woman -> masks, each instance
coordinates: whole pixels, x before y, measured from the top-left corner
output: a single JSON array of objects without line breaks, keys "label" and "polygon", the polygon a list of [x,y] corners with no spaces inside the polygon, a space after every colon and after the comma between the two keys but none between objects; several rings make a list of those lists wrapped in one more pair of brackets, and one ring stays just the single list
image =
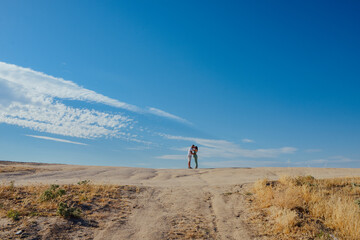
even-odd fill
[{"label": "woman", "polygon": [[196,170],[198,167],[198,160],[197,162],[198,158],[197,154],[198,150],[198,148],[196,145],[193,149],[193,155],[195,162],[196,166],[195,167]]}]

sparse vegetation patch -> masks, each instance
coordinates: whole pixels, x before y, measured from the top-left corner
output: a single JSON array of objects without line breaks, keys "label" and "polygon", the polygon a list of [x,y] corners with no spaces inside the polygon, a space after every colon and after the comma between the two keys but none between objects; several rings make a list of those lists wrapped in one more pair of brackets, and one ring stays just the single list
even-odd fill
[{"label": "sparse vegetation patch", "polygon": [[49,187],[49,188],[44,191],[40,197],[41,201],[49,201],[58,197],[60,197],[66,194],[66,191],[63,189],[59,189],[59,185],[54,185],[54,184]]},{"label": "sparse vegetation patch", "polygon": [[0,166],[0,173],[4,173],[21,172],[25,172],[23,171],[30,172],[35,172],[41,170],[41,169],[29,167],[17,166]]},{"label": "sparse vegetation patch", "polygon": [[265,179],[257,181],[253,187],[253,191],[254,195],[248,195],[248,200],[250,201],[254,211],[252,218],[253,223],[257,223],[260,230],[264,236],[269,236],[269,239],[342,239],[355,240],[360,239],[360,233],[359,229],[360,223],[360,178],[339,178],[318,180],[310,176],[295,177],[283,176],[277,181],[269,181]]},{"label": "sparse vegetation patch", "polygon": [[[93,185],[87,181],[80,184],[56,185],[42,185],[16,186],[13,182],[0,185],[0,217],[12,222],[5,227],[0,226],[0,239],[14,239],[17,237],[25,238],[30,232],[33,239],[68,239],[72,238],[74,232],[86,232],[86,238],[80,236],[76,239],[93,239],[91,228],[95,228],[101,227],[103,222],[106,222],[112,214],[116,214],[124,223],[132,208],[132,204],[131,200],[140,192],[140,188],[131,186],[107,185]],[[38,226],[44,224],[48,222],[43,233],[39,230]],[[22,229],[21,236],[13,235],[18,231],[15,229]],[[90,228],[87,230],[78,230],[82,228]],[[73,224],[77,221],[80,224]],[[47,233],[46,229],[50,229]]]},{"label": "sparse vegetation patch", "polygon": [[65,218],[69,218],[73,217],[76,218],[80,218],[81,214],[81,212],[80,208],[74,207],[69,207],[66,203],[60,202],[58,206],[57,213],[59,215]]},{"label": "sparse vegetation patch", "polygon": [[20,213],[18,211],[14,210],[9,210],[7,213],[7,217],[10,218],[15,221],[20,219]]}]

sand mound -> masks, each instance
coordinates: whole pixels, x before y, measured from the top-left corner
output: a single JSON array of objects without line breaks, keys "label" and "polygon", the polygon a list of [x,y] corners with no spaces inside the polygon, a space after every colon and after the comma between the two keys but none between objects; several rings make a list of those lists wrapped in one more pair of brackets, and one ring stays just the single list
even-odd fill
[{"label": "sand mound", "polygon": [[[181,169],[153,169],[118,167],[106,167],[63,165],[0,162],[0,179],[5,185],[14,180],[15,186],[20,186],[44,184],[75,184],[84,180],[89,180],[93,184],[109,185],[107,184],[141,186],[142,191],[130,198],[129,203],[131,210],[125,217],[121,218],[120,213],[114,212],[88,226],[62,219],[57,216],[33,221],[43,234],[37,235],[38,239],[47,239],[48,235],[54,233],[54,239],[258,239],[246,221],[246,194],[248,185],[263,177],[272,180],[278,179],[282,175],[311,175],[317,178],[324,178],[350,176],[360,176],[360,169],[331,169],[309,168],[246,168],[200,169],[195,170]],[[7,231],[15,236],[15,232],[21,230],[22,226],[11,227],[12,221],[2,218],[0,222],[0,231]],[[28,239],[34,239],[35,233],[29,233]],[[235,192],[239,194],[227,194]]]}]

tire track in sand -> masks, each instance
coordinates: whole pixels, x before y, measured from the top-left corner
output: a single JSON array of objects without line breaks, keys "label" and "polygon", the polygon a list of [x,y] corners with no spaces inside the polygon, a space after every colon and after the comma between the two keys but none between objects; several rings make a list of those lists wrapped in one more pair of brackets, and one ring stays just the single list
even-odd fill
[{"label": "tire track in sand", "polygon": [[156,188],[145,188],[137,199],[132,213],[124,224],[120,224],[118,221],[110,222],[102,232],[95,237],[95,239],[216,239],[216,233],[214,223],[214,215],[212,210],[210,193],[205,192],[197,187],[180,187]]}]

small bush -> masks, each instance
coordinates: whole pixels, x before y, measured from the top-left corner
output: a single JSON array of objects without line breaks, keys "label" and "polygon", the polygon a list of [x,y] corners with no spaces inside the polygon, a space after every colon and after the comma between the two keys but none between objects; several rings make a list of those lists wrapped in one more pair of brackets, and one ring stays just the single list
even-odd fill
[{"label": "small bush", "polygon": [[7,213],[7,217],[10,218],[15,221],[20,219],[20,213],[18,211],[14,210],[9,210]]},{"label": "small bush", "polygon": [[90,180],[83,180],[81,181],[80,181],[76,184],[81,185],[86,185],[90,183]]},{"label": "small bush", "polygon": [[73,217],[76,218],[80,218],[81,214],[81,210],[79,208],[69,207],[66,203],[60,202],[58,206],[57,213],[59,215],[65,218],[69,218]]},{"label": "small bush", "polygon": [[62,196],[66,194],[66,191],[63,189],[58,189],[58,192],[57,190],[56,195],[61,197]]},{"label": "small bush", "polygon": [[43,201],[48,201],[55,198],[56,196],[54,192],[52,190],[48,189],[46,190],[45,190],[43,194],[42,194],[40,198],[42,202]]},{"label": "small bush", "polygon": [[58,187],[59,189],[59,185],[53,184],[50,186],[50,190],[53,191],[55,191]]},{"label": "small bush", "polygon": [[[59,189],[59,185],[51,185],[49,189],[45,190],[43,194],[40,196],[40,200],[43,201],[49,201],[65,194],[66,194],[66,191],[63,189]],[[58,190],[56,192],[56,188]]]}]

